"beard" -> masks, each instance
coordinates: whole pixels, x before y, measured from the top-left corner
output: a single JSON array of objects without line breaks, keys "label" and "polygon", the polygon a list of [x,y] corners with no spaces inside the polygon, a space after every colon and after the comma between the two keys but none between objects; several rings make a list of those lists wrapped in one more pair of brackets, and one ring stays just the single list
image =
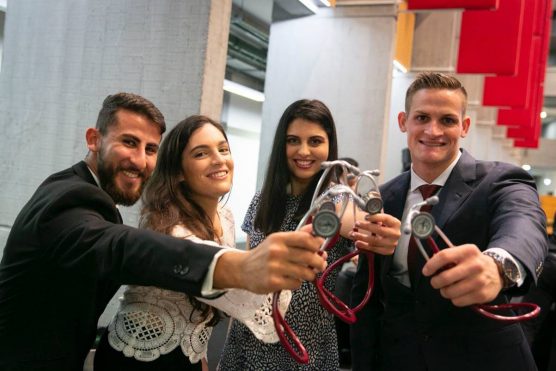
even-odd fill
[{"label": "beard", "polygon": [[115,181],[116,175],[119,171],[126,170],[130,170],[137,171],[133,168],[126,169],[119,167],[113,167],[105,161],[105,155],[103,150],[101,149],[98,157],[97,168],[98,176],[101,188],[113,199],[115,204],[126,206],[132,206],[138,201],[142,193],[147,179],[144,172],[140,172],[139,176],[142,180],[139,189],[135,191],[132,190],[126,191],[117,186]]}]

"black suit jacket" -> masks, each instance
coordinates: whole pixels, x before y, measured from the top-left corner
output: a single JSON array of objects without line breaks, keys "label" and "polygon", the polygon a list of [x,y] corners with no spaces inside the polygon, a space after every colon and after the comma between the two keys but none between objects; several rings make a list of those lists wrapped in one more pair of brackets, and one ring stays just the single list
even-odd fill
[{"label": "black suit jacket", "polygon": [[195,244],[189,241],[122,225],[122,219],[111,197],[97,186],[85,163],[81,162],[72,167],[51,176],[42,183],[15,220],[7,241],[0,266],[0,370],[81,370],[86,356],[93,343],[98,319],[110,299],[121,284],[151,285],[200,296],[201,286],[214,255],[219,249],[215,247]]},{"label": "black suit jacket", "polygon": [[[430,370],[454,370],[459,361],[461,369],[485,370],[503,369],[504,364],[495,358],[504,356],[510,368],[527,370],[530,364],[520,363],[527,346],[519,326],[505,324],[484,318],[467,308],[459,308],[440,296],[439,291],[430,287],[430,280],[419,272],[414,288],[410,289],[402,285],[389,274],[393,256],[377,256],[375,270],[378,286],[369,305],[358,314],[358,322],[352,327],[353,361],[354,370],[369,370],[380,362],[385,370],[397,369],[418,370],[422,365]],[[520,290],[526,289],[531,281],[535,281],[540,273],[547,253],[546,218],[540,206],[533,179],[522,169],[505,163],[477,161],[464,151],[444,186],[438,194],[440,201],[431,211],[437,223],[454,245],[469,243],[477,245],[481,250],[496,247],[504,249],[522,263],[527,272],[527,281]],[[401,219],[410,183],[410,172],[405,172],[381,187],[385,212]],[[359,303],[366,287],[367,265],[366,259],[360,259],[353,289],[353,303]],[[501,294],[494,302],[506,302],[508,297]],[[443,246],[437,237],[438,246]]]}]

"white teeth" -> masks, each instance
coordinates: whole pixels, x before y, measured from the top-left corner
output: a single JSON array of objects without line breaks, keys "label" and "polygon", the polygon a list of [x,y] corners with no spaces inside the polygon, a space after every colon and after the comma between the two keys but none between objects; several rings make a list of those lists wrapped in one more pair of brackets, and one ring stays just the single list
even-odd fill
[{"label": "white teeth", "polygon": [[312,161],[302,160],[296,160],[296,162],[299,166],[306,167],[310,166],[312,163]]},{"label": "white teeth", "polygon": [[209,174],[209,177],[214,178],[222,178],[226,177],[227,173],[227,171],[220,171],[215,173]]},{"label": "white teeth", "polygon": [[122,173],[128,177],[132,178],[136,178],[140,176],[139,175],[138,173],[125,170],[122,170]]}]

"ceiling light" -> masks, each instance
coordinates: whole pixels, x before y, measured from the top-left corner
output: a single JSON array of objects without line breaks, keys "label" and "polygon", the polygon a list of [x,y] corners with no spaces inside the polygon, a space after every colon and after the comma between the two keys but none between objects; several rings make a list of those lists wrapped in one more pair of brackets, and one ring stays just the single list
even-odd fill
[{"label": "ceiling light", "polygon": [[251,100],[259,102],[262,102],[266,99],[263,93],[256,90],[226,79],[225,78],[223,88],[224,90]]},{"label": "ceiling light", "polygon": [[522,169],[526,171],[527,171],[531,170],[531,166],[528,164],[524,164],[523,166],[522,164]]},{"label": "ceiling light", "polygon": [[544,185],[548,186],[551,185],[552,181],[550,178],[545,178],[543,181]]},{"label": "ceiling light", "polygon": [[407,69],[399,62],[397,60],[393,60],[394,67],[399,71],[405,74],[406,72],[407,74]]},{"label": "ceiling light", "polygon": [[541,113],[540,111],[540,118],[543,119],[547,117],[547,113],[546,111],[542,111]]},{"label": "ceiling light", "polygon": [[312,0],[298,0],[298,2],[305,6],[308,9],[312,12],[316,14],[318,11],[318,9]]}]

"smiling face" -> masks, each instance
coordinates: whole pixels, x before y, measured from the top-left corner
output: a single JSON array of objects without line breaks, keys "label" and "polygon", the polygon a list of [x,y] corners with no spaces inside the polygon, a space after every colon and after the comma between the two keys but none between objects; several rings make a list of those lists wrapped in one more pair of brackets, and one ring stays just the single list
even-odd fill
[{"label": "smiling face", "polygon": [[203,206],[207,201],[211,202],[218,201],[219,198],[229,192],[232,185],[234,165],[228,142],[220,130],[208,122],[202,126],[192,134],[185,148],[182,153],[182,168],[184,180],[190,192],[190,197]]},{"label": "smiling face", "polygon": [[290,172],[292,188],[293,195],[302,194],[313,178],[321,169],[321,162],[328,160],[329,150],[329,140],[327,134],[320,124],[299,118],[292,121],[288,127],[286,137],[286,153],[288,168]]},{"label": "smiling face", "polygon": [[431,182],[443,172],[457,156],[459,149],[459,139],[467,135],[470,124],[470,117],[464,117],[464,96],[459,90],[437,89],[420,89],[412,96],[409,112],[400,112],[398,119],[400,130],[407,133],[407,139],[414,171],[426,181]]},{"label": "smiling face", "polygon": [[145,183],[152,173],[156,162],[161,135],[159,127],[143,115],[128,110],[122,109],[116,112],[116,122],[109,127],[105,135],[100,134],[99,130],[90,128],[87,132],[87,144],[92,155],[87,163],[97,175],[101,186],[112,198],[116,204],[128,206],[133,205],[140,197]]}]

